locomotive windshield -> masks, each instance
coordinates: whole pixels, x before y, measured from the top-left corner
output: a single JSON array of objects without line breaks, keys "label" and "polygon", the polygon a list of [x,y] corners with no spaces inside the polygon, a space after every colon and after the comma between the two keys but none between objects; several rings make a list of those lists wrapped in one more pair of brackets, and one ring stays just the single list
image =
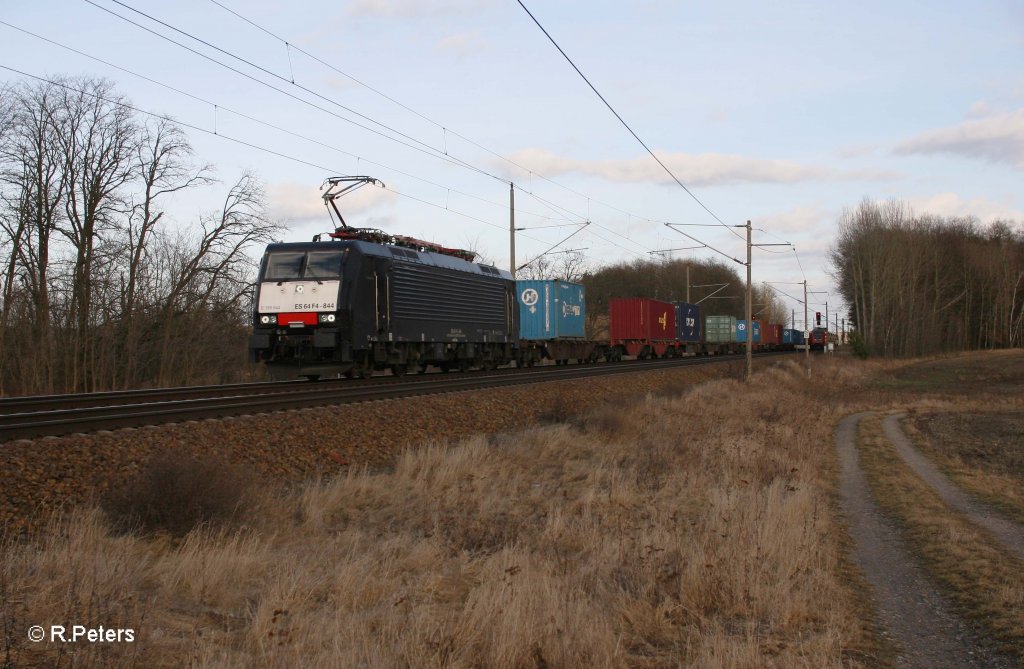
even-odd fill
[{"label": "locomotive windshield", "polygon": [[341,276],[341,267],[343,255],[341,251],[316,251],[308,253],[304,274],[304,278],[313,278],[317,279],[328,278],[337,278]]},{"label": "locomotive windshield", "polygon": [[341,271],[344,254],[343,250],[301,252],[283,251],[269,253],[266,260],[263,280],[281,281],[286,280],[309,279],[336,279],[341,277]]}]

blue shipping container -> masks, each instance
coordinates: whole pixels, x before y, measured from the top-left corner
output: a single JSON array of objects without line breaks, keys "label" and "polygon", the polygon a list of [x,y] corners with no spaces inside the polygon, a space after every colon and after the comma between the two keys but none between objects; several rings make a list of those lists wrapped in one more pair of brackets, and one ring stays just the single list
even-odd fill
[{"label": "blue shipping container", "polygon": [[[746,320],[737,320],[737,342],[746,342],[747,323]],[[754,326],[753,343],[760,343],[760,322],[756,320],[753,320]]]},{"label": "blue shipping container", "polygon": [[804,342],[804,335],[802,331],[794,329],[784,329],[782,335],[782,344],[802,345]]},{"label": "blue shipping container", "polygon": [[585,289],[582,285],[556,280],[520,280],[516,282],[520,314],[520,338],[524,340],[537,341],[560,339],[583,339],[585,335]]},{"label": "blue shipping container", "polygon": [[682,302],[676,303],[676,314],[677,340],[685,342],[700,342],[702,338],[702,320],[699,306]]}]

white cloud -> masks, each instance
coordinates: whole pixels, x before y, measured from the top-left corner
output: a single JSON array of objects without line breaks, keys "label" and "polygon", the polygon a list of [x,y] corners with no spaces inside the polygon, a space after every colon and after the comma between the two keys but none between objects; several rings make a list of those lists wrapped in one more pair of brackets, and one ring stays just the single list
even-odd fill
[{"label": "white cloud", "polygon": [[485,44],[478,31],[472,31],[446,37],[438,42],[437,47],[438,51],[450,53],[456,56],[462,56],[480,51],[484,48]]},{"label": "white cloud", "polygon": [[906,201],[910,206],[915,215],[956,216],[971,216],[975,217],[984,223],[990,222],[998,219],[1024,221],[1024,211],[1017,210],[1008,204],[990,200],[983,197],[964,199],[952,192],[947,192],[929,196],[907,198]]},{"label": "white cloud", "polygon": [[769,215],[754,222],[754,226],[769,230],[776,235],[784,235],[784,233],[799,233],[811,231],[833,222],[835,217],[833,213],[817,205],[810,205],[806,206],[798,206],[790,210]]},{"label": "white cloud", "polygon": [[946,153],[984,160],[995,163],[1005,163],[1024,170],[1024,108],[1012,112],[1002,113],[979,119],[968,120],[958,125],[923,133],[896,146],[895,153],[904,155]]},{"label": "white cloud", "polygon": [[[323,193],[316,186],[287,182],[269,183],[266,188],[269,212],[272,217],[291,226],[315,223],[325,231],[334,228],[322,197]],[[371,186],[366,186],[336,201],[347,223],[355,227],[379,227],[374,222],[380,214],[373,218],[365,215],[394,202],[398,198],[393,192]]]},{"label": "white cloud", "polygon": [[347,12],[350,16],[363,16],[397,18],[420,18],[456,14],[463,14],[472,12],[490,4],[491,0],[355,0],[349,4]]},{"label": "white cloud", "polygon": [[[826,167],[804,166],[789,161],[756,159],[733,155],[713,154],[659,153],[658,157],[682,181],[689,186],[727,185],[741,183],[795,183],[818,180],[852,179],[859,180],[886,180],[898,178],[898,173],[868,170],[844,171]],[[620,160],[583,160],[556,155],[546,149],[521,149],[508,156],[512,161],[550,177],[573,173],[584,174],[618,182],[674,183],[669,175],[649,156]],[[495,168],[505,169],[504,164],[494,161]]]},{"label": "white cloud", "polygon": [[978,119],[993,116],[1001,111],[990,104],[990,103],[984,100],[980,100],[973,103],[968,110],[967,118],[972,119]]},{"label": "white cloud", "polygon": [[839,158],[846,159],[851,159],[869,156],[877,152],[880,146],[874,144],[857,144],[839,148],[835,153]]}]

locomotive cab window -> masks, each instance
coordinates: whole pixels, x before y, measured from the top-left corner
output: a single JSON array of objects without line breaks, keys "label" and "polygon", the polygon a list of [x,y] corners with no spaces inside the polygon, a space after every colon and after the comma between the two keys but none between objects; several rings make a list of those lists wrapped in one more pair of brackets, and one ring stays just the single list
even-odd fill
[{"label": "locomotive cab window", "polygon": [[344,250],[295,252],[281,251],[268,254],[263,280],[276,281],[306,279],[316,280],[340,278],[344,256]]},{"label": "locomotive cab window", "polygon": [[283,280],[298,279],[301,277],[302,267],[306,254],[303,252],[276,252],[268,255],[266,264],[265,279],[272,280]]},{"label": "locomotive cab window", "polygon": [[341,269],[343,256],[343,252],[339,250],[333,251],[313,251],[309,252],[303,277],[307,279],[338,279],[341,275]]}]

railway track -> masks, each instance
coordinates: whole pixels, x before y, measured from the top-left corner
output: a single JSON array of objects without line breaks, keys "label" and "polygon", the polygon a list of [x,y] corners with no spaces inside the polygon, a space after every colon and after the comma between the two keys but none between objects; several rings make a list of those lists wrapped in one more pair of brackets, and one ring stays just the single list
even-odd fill
[{"label": "railway track", "polygon": [[465,374],[430,374],[408,377],[377,377],[365,380],[295,381],[191,387],[152,390],[13,398],[0,401],[0,442],[105,430],[340,404],[344,404],[553,381],[581,379],[594,376],[662,370],[675,367],[722,363],[737,360],[741,355],[646,361],[627,361],[610,364],[500,370]]}]

